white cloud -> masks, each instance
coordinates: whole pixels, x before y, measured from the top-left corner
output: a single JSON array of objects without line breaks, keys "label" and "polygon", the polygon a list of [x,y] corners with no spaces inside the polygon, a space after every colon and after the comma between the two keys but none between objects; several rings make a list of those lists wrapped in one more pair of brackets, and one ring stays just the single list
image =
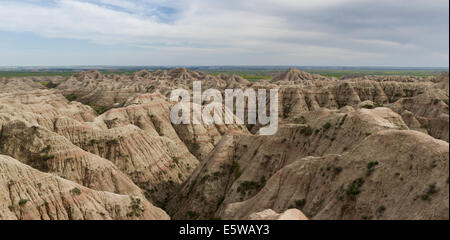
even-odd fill
[{"label": "white cloud", "polygon": [[[191,54],[196,51],[217,56],[226,55],[231,52],[238,54],[256,54],[267,53],[267,57],[283,55],[290,56],[294,62],[296,56],[306,63],[309,58],[341,59],[358,61],[362,58],[380,58],[388,54],[370,50],[371,48],[400,49],[414,49],[418,51],[425,46],[399,39],[383,39],[383,37],[360,37],[357,33],[371,32],[370,28],[358,27],[362,30],[347,36],[334,29],[336,17],[320,9],[333,9],[354,4],[356,0],[326,0],[322,1],[292,0],[260,0],[240,1],[236,0],[222,1],[200,0],[143,0],[137,1],[115,0],[56,0],[54,4],[41,4],[48,1],[0,1],[0,31],[19,32],[31,32],[44,37],[53,38],[79,39],[105,45],[138,46],[163,51],[171,52],[178,51]],[[376,24],[376,19],[364,22],[357,19],[344,29],[369,23]],[[437,0],[432,3],[439,6],[446,3]],[[392,16],[393,21],[398,21],[399,16]],[[172,8],[173,13],[167,12],[167,8]],[[382,26],[391,29],[396,26]],[[366,49],[356,48],[363,45]]]}]

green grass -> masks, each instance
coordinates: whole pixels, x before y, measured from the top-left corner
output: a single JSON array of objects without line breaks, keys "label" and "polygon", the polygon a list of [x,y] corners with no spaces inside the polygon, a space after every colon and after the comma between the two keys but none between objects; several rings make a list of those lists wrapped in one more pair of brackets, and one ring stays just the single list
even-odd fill
[{"label": "green grass", "polygon": [[308,72],[312,74],[319,74],[327,77],[331,77],[340,78],[345,76],[356,75],[408,75],[420,77],[425,77],[437,75],[441,74],[441,72],[440,71],[430,70],[306,70],[306,72]]},{"label": "green grass", "polygon": [[253,82],[266,79],[270,79],[273,77],[269,76],[255,75],[240,75],[244,78],[251,82]]},{"label": "green grass", "polygon": [[43,76],[58,76],[67,77],[72,75],[76,72],[36,72],[16,71],[0,71],[0,77],[12,78],[13,77],[24,77]]},{"label": "green grass", "polygon": [[[356,75],[409,75],[413,76],[422,77],[435,76],[441,74],[441,71],[431,70],[325,70],[318,69],[316,70],[302,70],[312,74],[318,74],[327,77],[332,77],[339,78],[347,76]],[[245,78],[250,81],[257,81],[263,79],[270,79],[277,74],[284,72],[286,70],[278,70],[263,69],[259,70],[241,70],[235,71],[231,70],[215,71],[203,71],[209,74],[216,76],[220,74],[236,74],[241,76]]]},{"label": "green grass", "polygon": [[203,71],[206,73],[214,76],[218,76],[220,74],[225,74],[230,75],[235,74],[240,76],[246,79],[251,82],[253,82],[266,79],[270,79],[272,78],[271,73],[271,71],[265,70],[245,71],[232,71],[228,70],[226,71]]},{"label": "green grass", "polygon": [[[33,72],[27,71],[0,71],[0,78],[3,77],[9,78],[18,77],[29,77],[46,76],[50,77],[54,76],[69,77],[77,73],[78,72],[70,71],[54,71],[50,72],[42,71],[31,71]],[[135,72],[133,71],[101,71],[102,74],[120,74],[131,75]]]},{"label": "green grass", "polygon": [[[313,74],[319,74],[328,77],[340,78],[345,76],[358,75],[408,75],[420,77],[424,77],[436,75],[440,75],[441,71],[433,70],[366,70],[363,69],[359,70],[344,70],[320,69],[308,70],[303,71]],[[228,70],[199,70],[215,76],[222,74],[227,74],[229,75],[234,74],[239,75],[252,82],[261,80],[262,79],[269,79],[278,74],[285,71],[281,69],[232,69]],[[44,71],[0,71],[0,77],[4,77],[8,78],[13,77],[42,76],[57,76],[68,77],[78,72],[76,71]],[[107,70],[99,71],[103,74],[120,74],[131,75],[136,71],[116,69],[118,70]]]}]

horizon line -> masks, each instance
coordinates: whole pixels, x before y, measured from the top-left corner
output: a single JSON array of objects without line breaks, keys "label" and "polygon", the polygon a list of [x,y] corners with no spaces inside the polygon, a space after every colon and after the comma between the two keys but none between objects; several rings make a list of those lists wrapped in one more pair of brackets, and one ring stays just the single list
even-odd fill
[{"label": "horizon line", "polygon": [[99,67],[122,67],[126,68],[137,67],[188,67],[186,68],[193,67],[267,67],[275,67],[279,68],[294,67],[300,67],[323,68],[325,67],[330,68],[394,68],[405,69],[409,68],[420,69],[449,69],[449,66],[434,66],[430,67],[420,66],[402,66],[376,65],[372,66],[362,65],[104,65],[100,64],[98,65],[0,65],[0,68],[81,68],[86,67],[90,68]]}]

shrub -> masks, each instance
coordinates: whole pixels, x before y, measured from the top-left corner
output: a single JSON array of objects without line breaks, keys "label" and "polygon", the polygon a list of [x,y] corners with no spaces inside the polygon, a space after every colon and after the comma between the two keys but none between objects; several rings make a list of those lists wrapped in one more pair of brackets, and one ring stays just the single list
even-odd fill
[{"label": "shrub", "polygon": [[210,177],[210,176],[211,175],[207,174],[205,175],[201,178],[200,183],[202,183],[202,184],[206,182],[206,180],[207,182]]},{"label": "shrub", "polygon": [[342,173],[342,167],[338,166],[334,166],[334,169],[333,170],[336,175],[338,175],[341,171]]},{"label": "shrub", "polygon": [[20,207],[21,206],[23,206],[30,200],[26,199],[20,199],[18,203]]},{"label": "shrub", "polygon": [[372,161],[368,163],[367,168],[366,176],[370,176],[373,172],[375,169],[375,168],[379,163],[376,161]]},{"label": "shrub", "polygon": [[109,139],[111,140],[107,140],[106,143],[108,145],[113,145],[118,144],[118,140],[116,139]]},{"label": "shrub", "polygon": [[295,203],[296,208],[302,209],[305,205],[306,203],[306,199],[302,199],[300,200],[296,200]]},{"label": "shrub", "polygon": [[365,104],[367,105],[363,105],[362,108],[370,109],[374,109],[376,107],[370,104]]},{"label": "shrub", "polygon": [[40,158],[44,161],[45,161],[55,158],[55,156],[53,155],[45,155]]},{"label": "shrub", "polygon": [[99,142],[99,141],[95,139],[91,139],[89,142],[89,145],[92,146],[95,144],[98,144]]},{"label": "shrub", "polygon": [[67,94],[66,99],[69,101],[75,101],[78,97],[74,94],[73,93],[68,95]]},{"label": "shrub", "polygon": [[355,180],[347,187],[346,194],[351,198],[349,199],[355,200],[357,195],[361,192],[361,189],[360,189],[364,183],[364,179],[363,178],[359,178]]},{"label": "shrub", "polygon": [[254,190],[258,190],[262,188],[265,185],[266,181],[265,177],[263,176],[261,179],[259,183],[254,181],[245,181],[240,184],[237,189],[237,192],[241,193],[241,195],[246,195],[248,191],[249,192],[250,192]]},{"label": "shrub", "polygon": [[199,151],[200,150],[200,146],[199,143],[194,140],[194,142],[192,144],[192,151],[195,152]]},{"label": "shrub", "polygon": [[237,191],[243,195],[244,195],[248,192],[246,191],[251,191],[251,190],[259,188],[259,184],[257,182],[251,181],[244,181],[238,186]]},{"label": "shrub", "polygon": [[430,195],[432,195],[438,192],[439,191],[436,186],[436,183],[433,183],[429,185],[427,191],[419,197],[423,200],[426,201],[430,201],[431,199]]},{"label": "shrub", "polygon": [[193,211],[187,211],[187,214],[189,218],[194,219],[198,218],[199,216],[199,214],[197,212]]},{"label": "shrub", "polygon": [[308,125],[308,126],[302,128],[300,131],[301,134],[308,136],[312,135],[314,130]]},{"label": "shrub", "polygon": [[385,212],[386,208],[384,205],[381,205],[377,210],[378,215],[380,216]]},{"label": "shrub", "polygon": [[46,147],[41,150],[41,152],[49,152],[51,149],[51,145],[47,145]]},{"label": "shrub", "polygon": [[89,104],[90,107],[96,112],[97,112],[98,115],[100,115],[107,111],[108,109],[107,107],[92,105],[93,104]]},{"label": "shrub", "polygon": [[329,122],[327,122],[327,123],[323,125],[323,129],[327,130],[333,125]]},{"label": "shrub", "polygon": [[422,196],[421,194],[421,199],[425,201],[430,201],[431,199],[429,195],[425,194],[423,194]]},{"label": "shrub", "polygon": [[129,211],[127,214],[128,217],[134,217],[132,216],[140,217],[144,211],[146,209],[142,206],[141,205],[141,199],[139,198],[130,197],[131,201],[131,203],[129,207]]},{"label": "shrub", "polygon": [[233,162],[230,169],[230,173],[234,173],[235,179],[239,178],[241,176],[242,172],[240,170],[240,166],[238,162]]},{"label": "shrub", "polygon": [[339,125],[340,126],[342,126],[344,123],[348,115],[346,113],[340,122]]},{"label": "shrub", "polygon": [[81,190],[78,188],[76,187],[72,189],[71,192],[72,194],[76,195],[80,195],[81,194]]},{"label": "shrub", "polygon": [[430,184],[428,189],[427,194],[432,195],[438,192],[438,190],[436,186],[436,183],[431,183],[433,184]]}]

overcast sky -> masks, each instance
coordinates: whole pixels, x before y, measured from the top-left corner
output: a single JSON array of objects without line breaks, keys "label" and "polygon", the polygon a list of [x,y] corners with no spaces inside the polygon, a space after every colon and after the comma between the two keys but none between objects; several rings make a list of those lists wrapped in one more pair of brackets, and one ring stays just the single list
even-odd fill
[{"label": "overcast sky", "polygon": [[0,66],[91,65],[291,65],[362,66],[444,67],[449,67],[449,0],[443,0],[242,0],[136,0],[132,1],[118,0],[0,0]]}]

